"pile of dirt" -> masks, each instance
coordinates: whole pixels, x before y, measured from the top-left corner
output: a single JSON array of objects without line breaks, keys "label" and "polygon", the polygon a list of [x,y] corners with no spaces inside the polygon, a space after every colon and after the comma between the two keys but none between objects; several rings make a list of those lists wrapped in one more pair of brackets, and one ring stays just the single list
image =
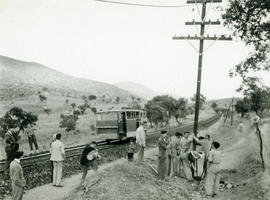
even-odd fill
[{"label": "pile of dirt", "polygon": [[114,199],[125,200],[130,199],[134,200],[153,199],[165,200],[169,199],[180,200],[192,200],[201,199],[199,193],[192,191],[192,185],[188,184],[186,180],[178,178],[174,179],[166,180],[160,180],[151,169],[148,165],[144,165],[138,166],[133,164],[127,163],[129,164],[117,165],[112,168],[107,169],[101,172],[103,174],[97,174],[87,180],[87,187],[88,189],[83,192],[81,191],[74,191],[68,199],[69,200],[75,199],[80,200],[97,200]]}]

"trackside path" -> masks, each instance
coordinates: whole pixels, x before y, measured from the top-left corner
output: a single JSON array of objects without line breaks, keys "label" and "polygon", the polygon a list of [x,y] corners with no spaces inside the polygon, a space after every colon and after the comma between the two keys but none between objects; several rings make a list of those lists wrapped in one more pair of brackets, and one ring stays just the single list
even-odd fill
[{"label": "trackside path", "polygon": [[[26,192],[23,197],[24,200],[59,200],[68,198],[73,191],[77,188],[80,182],[81,174],[80,172],[79,174],[73,175],[69,177],[63,179],[62,184],[65,186],[61,188],[55,187],[53,187],[52,184],[48,184],[41,186],[28,190],[24,191]],[[122,158],[117,160],[100,166],[99,169],[100,172],[115,165],[127,163],[128,162],[126,158]],[[145,158],[151,158],[153,157],[155,152],[157,152],[157,151],[156,147],[155,149],[147,150],[145,153]],[[94,174],[92,170],[90,170],[87,176],[90,177]],[[10,196],[4,199],[7,200],[11,200]],[[135,155],[135,159],[136,157],[138,155]]]}]

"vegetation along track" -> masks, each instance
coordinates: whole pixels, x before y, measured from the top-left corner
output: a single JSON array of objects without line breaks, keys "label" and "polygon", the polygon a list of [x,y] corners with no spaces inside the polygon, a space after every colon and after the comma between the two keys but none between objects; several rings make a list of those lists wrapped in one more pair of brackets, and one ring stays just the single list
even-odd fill
[{"label": "vegetation along track", "polygon": [[[24,157],[21,161],[23,167],[28,189],[42,185],[51,182],[52,171],[52,167],[50,161],[49,163],[50,154],[48,151],[43,153]],[[126,155],[127,150],[128,146],[128,140],[114,140],[109,142],[105,141],[99,141],[97,147],[99,150],[101,156],[100,163],[107,163],[122,157]],[[66,154],[66,159],[64,163],[63,174],[67,176],[78,173],[80,170],[79,159],[85,144],[80,145],[72,146],[65,148]],[[5,161],[0,161],[0,180],[2,180],[0,183],[0,199],[9,193],[10,193],[10,182],[9,177],[4,174]],[[147,133],[147,148],[154,147],[160,135],[160,130],[156,130]],[[216,122],[220,117],[220,115],[215,115],[208,119],[199,122],[200,128],[206,128]],[[182,126],[174,127],[170,127],[170,134],[173,134],[177,131],[192,130],[193,126],[193,122],[189,122]]]}]

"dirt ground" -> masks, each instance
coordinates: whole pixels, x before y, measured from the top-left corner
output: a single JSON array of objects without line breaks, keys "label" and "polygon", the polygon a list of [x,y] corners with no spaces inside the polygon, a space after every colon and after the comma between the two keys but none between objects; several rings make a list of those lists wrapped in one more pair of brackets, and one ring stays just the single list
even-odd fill
[{"label": "dirt ground", "polygon": [[[62,199],[69,200],[111,200],[118,199],[122,200],[127,199],[133,200],[150,199],[162,200],[163,199],[192,199],[194,200],[205,199],[203,187],[205,181],[202,181],[197,192],[197,186],[198,182],[194,181],[189,182],[182,178],[168,178],[165,180],[159,180],[152,169],[147,163],[151,163],[157,169],[157,148],[147,151],[144,165],[135,165],[130,163],[124,158],[100,167],[99,174],[90,173],[86,179],[87,189],[86,191],[76,189],[80,180],[81,174],[75,175],[64,180],[65,188],[54,188],[50,184],[46,185],[26,191],[24,198],[26,200],[43,200],[47,199],[54,200]],[[221,166],[222,167],[220,188],[221,192],[220,196],[213,198],[220,200],[232,200],[236,199],[245,200],[251,200],[258,199],[269,200],[270,196],[269,157],[270,153],[268,147],[270,143],[270,135],[269,137],[270,126],[268,122],[260,126],[264,141],[266,166],[266,171],[262,170],[259,154],[258,144],[256,134],[250,125],[250,121],[244,121],[244,130],[241,132],[237,126],[241,119],[236,119],[233,126],[228,123],[223,123],[222,119],[214,125],[202,132],[210,134],[213,140],[218,140],[221,144],[221,149],[223,154]]]},{"label": "dirt ground", "polygon": [[[213,140],[218,140],[222,145],[221,149],[223,154],[221,166],[222,174],[220,189],[222,193],[214,199],[225,200],[232,200],[236,199],[245,200],[261,199],[270,200],[269,190],[270,186],[269,169],[268,164],[266,171],[263,172],[260,161],[258,144],[254,129],[250,126],[249,121],[244,121],[244,130],[240,131],[238,125],[241,120],[237,118],[232,127],[229,122],[225,123],[221,120],[207,130],[203,131],[203,134],[209,133]],[[198,182],[194,181],[189,182],[181,178],[169,178],[165,181],[158,180],[153,171],[147,164],[149,162],[157,169],[156,159],[157,160],[156,151],[152,157],[148,158],[143,166],[130,165],[126,164],[117,165],[112,168],[107,169],[99,175],[96,175],[88,179],[88,190],[84,192],[80,191],[74,191],[71,196],[67,198],[68,200],[75,199],[79,199],[83,200],[90,199],[100,200],[111,199],[132,199],[132,200],[147,199],[205,199],[204,188],[204,181],[202,181],[197,192],[197,186]],[[260,127],[264,137],[266,150],[265,157],[269,154],[267,147],[269,140],[267,136],[270,129],[269,124],[265,124]]]}]

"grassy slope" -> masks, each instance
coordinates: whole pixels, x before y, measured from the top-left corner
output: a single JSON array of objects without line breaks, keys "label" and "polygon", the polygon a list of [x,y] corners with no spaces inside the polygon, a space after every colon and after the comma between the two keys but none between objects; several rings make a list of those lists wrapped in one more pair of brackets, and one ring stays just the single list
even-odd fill
[{"label": "grassy slope", "polygon": [[[18,106],[22,108],[27,111],[34,112],[32,113],[37,114],[39,119],[36,126],[37,130],[36,136],[41,147],[41,149],[48,149],[49,147],[50,140],[53,134],[58,133],[63,133],[63,141],[67,147],[68,146],[75,144],[85,143],[97,137],[93,136],[94,132],[90,129],[90,125],[95,124],[95,117],[93,113],[88,109],[85,115],[80,116],[77,124],[77,129],[81,132],[74,136],[72,132],[67,133],[64,129],[59,128],[60,114],[65,112],[71,110],[70,103],[75,103],[78,105],[84,104],[81,98],[69,98],[69,105],[65,104],[67,97],[61,96],[55,96],[49,95],[46,103],[41,103],[36,95],[31,95],[33,96],[22,98],[17,98],[13,100],[13,104],[9,101],[1,101],[1,116],[8,110],[14,106]],[[29,150],[27,138],[24,134],[21,133],[20,149],[24,150],[26,154],[30,152]],[[112,104],[105,104],[94,101],[89,104],[98,108],[96,109],[109,107],[113,106],[118,107],[124,106],[124,104],[118,104],[120,105]],[[4,149],[4,145],[3,141],[0,141],[0,159],[3,159],[5,156]],[[50,115],[45,114],[43,110],[43,106],[47,106],[53,110]]]}]

